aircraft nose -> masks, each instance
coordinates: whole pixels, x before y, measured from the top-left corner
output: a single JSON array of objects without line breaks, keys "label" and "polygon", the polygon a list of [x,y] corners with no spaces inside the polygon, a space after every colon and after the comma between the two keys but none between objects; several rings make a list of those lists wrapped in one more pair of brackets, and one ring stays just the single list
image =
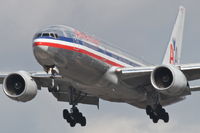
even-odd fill
[{"label": "aircraft nose", "polygon": [[34,42],[33,47],[34,53],[37,57],[41,59],[45,59],[49,57],[48,48],[49,47],[41,44],[43,43],[38,42]]},{"label": "aircraft nose", "polygon": [[48,50],[48,46],[43,45],[43,43],[41,42],[34,42],[33,46],[45,52],[49,51]]}]

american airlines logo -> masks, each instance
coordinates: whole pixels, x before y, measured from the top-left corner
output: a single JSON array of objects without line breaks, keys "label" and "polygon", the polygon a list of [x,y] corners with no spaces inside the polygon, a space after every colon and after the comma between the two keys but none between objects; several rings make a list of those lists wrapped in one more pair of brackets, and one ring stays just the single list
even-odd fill
[{"label": "american airlines logo", "polygon": [[176,49],[176,40],[174,39],[172,39],[172,41],[170,45],[170,64],[176,64],[174,63],[178,60],[174,59],[176,58],[176,52],[177,54]]}]

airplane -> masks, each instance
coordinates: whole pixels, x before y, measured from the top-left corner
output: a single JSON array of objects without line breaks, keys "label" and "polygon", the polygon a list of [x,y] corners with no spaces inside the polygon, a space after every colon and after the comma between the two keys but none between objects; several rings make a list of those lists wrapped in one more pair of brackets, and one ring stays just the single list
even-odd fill
[{"label": "airplane", "polygon": [[163,107],[172,104],[179,102],[183,100],[194,91],[200,91],[200,86],[190,86],[189,81],[200,79],[200,64],[180,64],[181,52],[185,15],[185,8],[180,6],[177,18],[162,63],[159,65],[150,65],[131,56],[122,50],[111,45],[92,36],[73,28],[61,25],[54,25],[42,29],[35,34],[33,40],[33,52],[37,61],[42,67],[44,71],[32,72],[23,71],[11,72],[0,72],[0,83],[2,84],[4,93],[13,100],[21,102],[27,102],[33,99],[42,88],[48,88],[49,92],[59,101],[68,102],[73,107],[69,110],[65,109],[63,111],[63,117],[73,128],[77,123],[82,126],[86,126],[86,117],[81,113],[77,107],[78,103],[94,105],[99,107],[99,99],[107,100],[111,102],[126,103],[142,109],[145,109],[147,114],[154,123],[157,123],[161,118],[165,123],[169,122],[169,115]]}]

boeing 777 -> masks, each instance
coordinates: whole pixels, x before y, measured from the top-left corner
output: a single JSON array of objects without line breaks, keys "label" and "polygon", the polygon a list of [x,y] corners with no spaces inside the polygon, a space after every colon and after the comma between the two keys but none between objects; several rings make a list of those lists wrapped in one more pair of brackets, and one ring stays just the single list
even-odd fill
[{"label": "boeing 777", "polygon": [[146,110],[146,113],[156,124],[160,118],[165,122],[169,122],[169,115],[163,107],[180,101],[184,100],[186,96],[191,94],[192,91],[200,91],[200,87],[194,87],[190,86],[189,81],[200,79],[200,64],[180,64],[182,40],[184,26],[185,12],[185,7],[180,7],[176,22],[174,26],[173,30],[163,61],[160,65],[149,65],[138,60],[125,53],[119,49],[115,48],[100,40],[99,40],[94,37],[69,27],[58,25],[45,28],[36,33],[33,39],[33,52],[37,61],[44,69],[44,71],[38,72],[31,72],[21,71],[5,73],[0,73],[0,82],[3,86],[4,93],[10,98],[17,101],[24,102],[32,100],[36,95],[38,90],[44,88],[48,88],[49,92],[53,94],[57,99],[59,101],[69,102],[72,107],[69,112],[66,108],[63,111],[63,118],[73,127],[78,123],[82,126],[86,126],[86,119],[77,107],[78,103],[89,104],[99,106],[99,99],[103,99],[108,101],[115,102],[127,103],[136,107]]}]

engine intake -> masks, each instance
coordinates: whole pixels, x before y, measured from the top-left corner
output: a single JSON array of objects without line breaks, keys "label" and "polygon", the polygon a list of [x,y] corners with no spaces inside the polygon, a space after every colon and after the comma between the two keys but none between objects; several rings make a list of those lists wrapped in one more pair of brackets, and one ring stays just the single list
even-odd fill
[{"label": "engine intake", "polygon": [[28,73],[24,71],[18,71],[20,72],[12,73],[5,78],[3,84],[3,90],[6,95],[10,98],[17,101],[26,102],[31,100],[36,96],[37,92],[37,85],[36,83]]},{"label": "engine intake", "polygon": [[177,67],[170,65],[165,65],[155,68],[154,70],[151,74],[151,82],[154,88],[158,90],[160,92],[166,95],[173,96],[182,95],[183,92],[189,91],[189,86],[188,88],[187,80],[185,76]]},{"label": "engine intake", "polygon": [[154,72],[154,76],[153,74],[155,80],[154,81],[158,88],[166,88],[170,86],[172,84],[173,80],[173,75],[172,73],[168,68],[164,67],[160,67]]}]

